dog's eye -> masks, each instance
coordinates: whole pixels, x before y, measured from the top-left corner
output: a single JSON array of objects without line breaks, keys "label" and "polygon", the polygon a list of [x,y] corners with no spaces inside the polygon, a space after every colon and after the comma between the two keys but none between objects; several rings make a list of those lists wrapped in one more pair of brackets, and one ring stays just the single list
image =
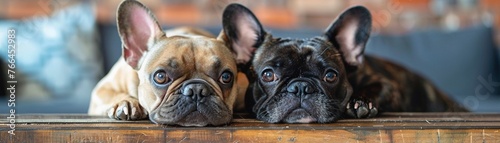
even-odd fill
[{"label": "dog's eye", "polygon": [[269,82],[274,81],[276,76],[275,77],[275,73],[271,70],[269,69],[264,71],[263,70],[262,76],[262,80],[265,82]]},{"label": "dog's eye", "polygon": [[159,72],[158,70],[155,74],[154,72],[154,78],[153,78],[155,83],[159,84],[163,84],[168,83],[170,79],[166,73],[165,71],[161,70]]},{"label": "dog's eye", "polygon": [[224,84],[230,83],[232,81],[233,77],[231,73],[226,71],[227,72],[223,72],[220,77],[219,79],[219,83],[220,82]]},{"label": "dog's eye", "polygon": [[332,82],[336,81],[338,77],[337,76],[337,72],[333,70],[329,70],[325,75],[323,80],[326,82],[332,83]]}]

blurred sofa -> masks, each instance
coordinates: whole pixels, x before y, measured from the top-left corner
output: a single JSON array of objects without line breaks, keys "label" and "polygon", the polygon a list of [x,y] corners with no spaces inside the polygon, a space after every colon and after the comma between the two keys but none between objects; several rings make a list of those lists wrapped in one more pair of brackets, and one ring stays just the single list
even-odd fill
[{"label": "blurred sofa", "polygon": [[[91,15],[79,15],[79,11],[89,11],[89,6],[81,6],[65,14],[54,14],[47,18],[18,21],[1,20],[0,25],[19,26],[19,35],[29,35],[30,30],[36,29],[41,30],[37,37],[24,41],[18,41],[19,74],[21,87],[25,90],[24,95],[21,90],[16,96],[16,113],[86,113],[90,99],[90,92],[99,79],[107,72],[121,55],[121,44],[115,24],[96,24]],[[491,27],[478,26],[450,32],[437,29],[431,29],[398,35],[381,35],[373,34],[364,53],[389,59],[406,67],[428,78],[457,101],[478,112],[500,112],[500,107],[496,106],[500,101],[500,53],[493,41]],[[266,29],[277,37],[307,38],[321,34],[322,30],[314,29],[284,30],[273,29]],[[212,33],[216,34],[220,32],[221,27],[203,27]],[[10,107],[6,106],[0,106],[0,113],[8,113]],[[7,103],[9,96],[0,96],[0,103]],[[5,51],[5,43],[0,43],[0,50]],[[1,55],[0,60],[5,61],[7,56]],[[67,22],[60,24],[59,20]],[[5,33],[0,38],[5,39]],[[7,70],[4,65],[2,71]],[[43,28],[48,25],[49,29]],[[4,82],[4,78],[0,78]]]}]

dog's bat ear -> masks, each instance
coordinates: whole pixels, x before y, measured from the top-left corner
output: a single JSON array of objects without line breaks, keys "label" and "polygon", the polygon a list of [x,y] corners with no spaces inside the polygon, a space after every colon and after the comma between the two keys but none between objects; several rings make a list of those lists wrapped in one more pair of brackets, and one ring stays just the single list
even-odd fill
[{"label": "dog's bat ear", "polygon": [[223,13],[223,30],[218,37],[218,39],[226,41],[236,55],[236,59],[238,64],[245,64],[249,63],[253,56],[256,49],[263,43],[266,33],[262,27],[260,23],[253,13],[247,8],[239,4],[229,4],[225,9]]},{"label": "dog's bat ear", "polygon": [[126,0],[121,3],[118,8],[117,15],[117,22],[118,30],[121,40],[123,44],[123,56],[128,64],[135,69],[138,69],[139,65],[139,62],[143,55],[143,53],[147,51],[149,46],[161,37],[165,35],[157,21],[151,11],[138,1]]},{"label": "dog's bat ear", "polygon": [[348,9],[339,16],[328,28],[325,33],[325,35],[332,44],[341,51],[345,62],[351,66],[355,67],[359,65],[363,62],[363,53],[368,39],[370,35],[372,25],[372,21],[370,12],[364,7],[360,6],[356,6]]}]

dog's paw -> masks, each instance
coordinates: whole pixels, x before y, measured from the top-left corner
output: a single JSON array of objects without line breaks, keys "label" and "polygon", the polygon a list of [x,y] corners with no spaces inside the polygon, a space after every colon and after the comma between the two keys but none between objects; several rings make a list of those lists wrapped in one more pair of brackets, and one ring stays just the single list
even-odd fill
[{"label": "dog's paw", "polygon": [[126,100],[123,100],[114,105],[110,108],[108,109],[107,114],[109,118],[120,120],[137,120],[146,119],[148,115],[147,111],[141,106],[140,105],[138,100],[136,99],[130,99]]},{"label": "dog's paw", "polygon": [[371,101],[362,99],[354,99],[349,102],[348,103],[346,107],[346,113],[348,117],[353,118],[371,118],[377,115],[378,113],[378,111],[376,107],[374,107]]}]

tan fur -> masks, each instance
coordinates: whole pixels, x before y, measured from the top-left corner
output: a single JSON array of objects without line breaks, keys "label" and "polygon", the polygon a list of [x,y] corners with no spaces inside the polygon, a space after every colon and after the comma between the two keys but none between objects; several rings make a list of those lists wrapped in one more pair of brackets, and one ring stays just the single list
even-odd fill
[{"label": "tan fur", "polygon": [[137,88],[139,81],[137,74],[124,60],[123,58],[120,58],[110,71],[96,86],[92,92],[92,95],[88,113],[91,115],[106,115],[106,110],[117,102],[124,100],[131,97],[137,98]]},{"label": "tan fur", "polygon": [[[156,42],[150,48],[141,59],[138,70],[135,70],[125,62],[123,57],[120,58],[110,71],[97,85],[93,90],[88,114],[93,115],[107,115],[109,110],[124,100],[130,101],[133,100],[138,100],[141,105],[133,106],[131,110],[141,110],[148,114],[160,105],[162,101],[167,100],[182,84],[184,80],[195,78],[205,80],[231,111],[234,103],[238,95],[238,88],[237,83],[239,78],[235,77],[233,87],[228,91],[223,91],[218,85],[218,79],[213,79],[208,76],[208,69],[211,69],[214,64],[214,58],[217,57],[221,62],[221,67],[228,68],[237,76],[237,69],[234,55],[227,47],[225,41],[216,39],[207,32],[200,29],[183,28],[166,31],[169,36],[164,36]],[[169,64],[167,60],[172,58],[176,59],[179,68],[184,74],[179,78],[175,79],[169,86],[167,90],[158,90],[150,84],[150,75],[157,67]]]}]

